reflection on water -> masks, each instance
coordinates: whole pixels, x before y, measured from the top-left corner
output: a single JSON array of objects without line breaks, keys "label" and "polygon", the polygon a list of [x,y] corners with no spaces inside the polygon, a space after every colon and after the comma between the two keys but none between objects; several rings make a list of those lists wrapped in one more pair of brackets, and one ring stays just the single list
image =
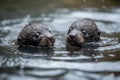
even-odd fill
[{"label": "reflection on water", "polygon": [[[14,0],[2,0],[4,1],[0,1],[1,11],[0,10],[1,15],[0,26],[0,80],[54,80],[80,80],[78,79],[85,80],[119,80],[120,78],[120,27],[119,29],[120,21],[120,8],[118,7],[120,2],[116,0],[108,0],[110,1],[104,0],[96,1],[96,0],[91,1],[85,0],[62,0],[58,1],[54,0],[48,1],[50,0],[45,0],[41,3],[41,1],[31,3],[32,1],[25,0],[23,6],[20,4],[24,2],[21,0],[17,2]],[[49,50],[36,48],[32,47],[18,48],[14,45],[16,39],[21,29],[29,22],[40,22],[51,26],[49,27],[53,34],[55,35],[56,39],[55,45],[53,50]],[[65,41],[66,33],[69,27],[72,23],[74,21],[79,18],[90,18],[94,20],[98,26],[98,27],[102,32],[101,41],[96,43],[95,42],[89,43],[84,44],[82,49],[68,50],[66,48],[66,43]],[[96,4],[97,2],[98,1],[101,4]],[[62,7],[66,7],[67,8],[62,8]],[[82,4],[81,6],[78,5]],[[38,11],[38,13],[36,12],[35,11]],[[5,2],[8,1],[7,3]],[[29,4],[27,5],[24,4]],[[17,7],[15,6],[18,5]],[[77,7],[82,7],[80,8]],[[6,13],[11,13],[9,14]]]}]

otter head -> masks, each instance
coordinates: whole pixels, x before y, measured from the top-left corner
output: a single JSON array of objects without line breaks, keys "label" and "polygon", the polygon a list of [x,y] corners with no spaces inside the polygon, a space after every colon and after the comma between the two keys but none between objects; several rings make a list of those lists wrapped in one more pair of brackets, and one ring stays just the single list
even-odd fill
[{"label": "otter head", "polygon": [[66,41],[67,41],[67,45],[76,46],[81,46],[82,43],[88,42],[99,41],[100,39],[100,32],[95,23],[93,23],[95,22],[90,19],[80,19],[76,21],[71,25],[67,34]]},{"label": "otter head", "polygon": [[18,45],[23,46],[34,46],[45,47],[49,47],[47,48],[53,47],[55,40],[55,39],[51,32],[46,26],[39,23],[31,23],[27,25],[22,29],[22,30],[19,35],[17,41]]}]

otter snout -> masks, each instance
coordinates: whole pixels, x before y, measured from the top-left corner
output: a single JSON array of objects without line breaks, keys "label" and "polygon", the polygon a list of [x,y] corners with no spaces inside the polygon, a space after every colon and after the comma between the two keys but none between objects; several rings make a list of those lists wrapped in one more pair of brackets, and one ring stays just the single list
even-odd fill
[{"label": "otter snout", "polygon": [[39,46],[46,47],[52,47],[53,46],[55,41],[55,37],[50,33],[49,32],[45,32],[44,34],[40,36],[40,39]]},{"label": "otter snout", "polygon": [[67,44],[76,46],[81,44],[84,43],[84,39],[82,33],[78,30],[74,29],[67,34],[67,39],[66,37]]}]

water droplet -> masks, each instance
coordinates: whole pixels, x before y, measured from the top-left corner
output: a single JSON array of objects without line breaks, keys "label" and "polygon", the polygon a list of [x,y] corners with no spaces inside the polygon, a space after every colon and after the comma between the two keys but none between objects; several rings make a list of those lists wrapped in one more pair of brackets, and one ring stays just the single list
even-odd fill
[{"label": "water droplet", "polygon": [[107,7],[103,6],[101,7],[104,9]]},{"label": "water droplet", "polygon": [[96,54],[92,54],[93,58],[95,55]]},{"label": "water droplet", "polygon": [[110,54],[107,56],[114,57],[116,56],[112,54]]},{"label": "water droplet", "polygon": [[99,59],[95,59],[96,63],[98,60]]},{"label": "water droplet", "polygon": [[86,2],[86,0],[83,1]]}]

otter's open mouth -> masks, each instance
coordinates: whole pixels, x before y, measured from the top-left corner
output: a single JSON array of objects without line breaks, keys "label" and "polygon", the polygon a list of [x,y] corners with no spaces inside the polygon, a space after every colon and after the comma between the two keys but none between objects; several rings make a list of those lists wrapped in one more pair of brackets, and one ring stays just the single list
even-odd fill
[{"label": "otter's open mouth", "polygon": [[48,45],[39,45],[40,48],[53,48],[53,46],[51,45],[46,44]]},{"label": "otter's open mouth", "polygon": [[44,42],[45,41],[40,41],[38,46],[42,48],[52,48],[53,47],[53,43],[52,43],[47,40]]},{"label": "otter's open mouth", "polygon": [[76,46],[81,47],[82,43],[78,43],[74,41],[68,41],[68,43],[72,46]]}]

